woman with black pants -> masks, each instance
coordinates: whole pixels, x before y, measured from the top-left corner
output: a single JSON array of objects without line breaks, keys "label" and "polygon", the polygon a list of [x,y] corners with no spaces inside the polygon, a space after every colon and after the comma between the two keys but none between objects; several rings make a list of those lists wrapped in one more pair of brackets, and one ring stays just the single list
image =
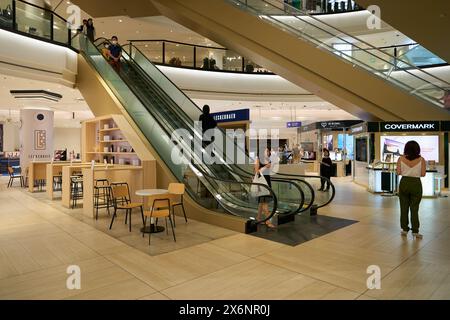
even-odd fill
[{"label": "woman with black pants", "polygon": [[[321,182],[321,188],[317,191],[329,191],[331,186],[332,166],[332,161],[330,157],[330,153],[328,149],[323,149],[323,157],[320,168]],[[326,190],[325,188],[325,184],[327,185]]]},{"label": "woman with black pants", "polygon": [[[401,211],[401,232],[402,236],[407,236],[408,232],[412,229],[413,236],[417,239],[422,239],[423,237],[419,232],[420,225],[419,218],[419,208],[422,198],[423,192],[421,178],[426,176],[426,161],[421,155],[421,149],[419,145],[416,141],[411,141],[406,144],[404,152],[404,156],[400,157],[397,163],[397,174],[402,177],[399,188],[399,195]],[[411,229],[409,223],[409,213],[411,213]]]}]

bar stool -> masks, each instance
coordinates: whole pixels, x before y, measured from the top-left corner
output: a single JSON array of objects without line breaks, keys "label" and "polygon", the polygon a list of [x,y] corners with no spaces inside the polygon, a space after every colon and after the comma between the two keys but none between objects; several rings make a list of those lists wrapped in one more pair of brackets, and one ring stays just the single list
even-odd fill
[{"label": "bar stool", "polygon": [[70,177],[71,181],[71,193],[72,205],[72,209],[76,208],[78,200],[83,199],[83,178],[79,176],[72,176]]},{"label": "bar stool", "polygon": [[54,191],[62,191],[62,172],[59,172],[58,175],[53,176],[53,187]]},{"label": "bar stool", "polygon": [[106,179],[97,179],[96,181],[95,179],[94,194],[94,207],[96,211],[96,220],[98,220],[98,215],[99,209],[107,208],[108,216],[110,216],[110,207],[113,208],[114,206],[112,199],[111,192],[111,188],[108,180]]}]

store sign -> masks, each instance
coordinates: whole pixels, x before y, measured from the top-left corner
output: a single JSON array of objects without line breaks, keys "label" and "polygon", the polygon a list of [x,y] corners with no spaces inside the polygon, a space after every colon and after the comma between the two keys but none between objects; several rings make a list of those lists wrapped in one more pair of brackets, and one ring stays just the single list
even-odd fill
[{"label": "store sign", "polygon": [[351,128],[351,132],[352,134],[356,134],[359,133],[364,132],[365,128],[364,125],[360,125],[362,126],[353,127]]},{"label": "store sign", "polygon": [[440,123],[437,121],[431,121],[429,122],[389,122],[381,123],[380,127],[382,132],[433,132],[440,131]]},{"label": "store sign", "polygon": [[231,122],[250,121],[250,110],[248,109],[243,109],[239,110],[236,110],[211,114],[217,123]]},{"label": "store sign", "polygon": [[337,129],[343,129],[351,127],[358,124],[362,123],[362,121],[356,120],[347,120],[343,121],[335,121],[319,122],[317,125],[317,129],[332,129],[330,130]]},{"label": "store sign", "polygon": [[321,122],[320,124],[320,128],[325,129],[331,129],[342,128],[344,127],[342,123],[343,122]]},{"label": "store sign", "polygon": [[302,122],[298,122],[299,121],[295,122],[288,122],[287,124],[287,128],[298,128],[302,127]]}]

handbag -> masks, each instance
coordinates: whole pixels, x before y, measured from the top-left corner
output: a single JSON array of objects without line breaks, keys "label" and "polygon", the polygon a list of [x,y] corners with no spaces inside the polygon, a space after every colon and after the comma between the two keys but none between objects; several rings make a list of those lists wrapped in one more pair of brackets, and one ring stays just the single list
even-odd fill
[{"label": "handbag", "polygon": [[264,185],[268,187],[268,185],[267,181],[264,176],[258,173],[254,176],[253,183],[254,183],[251,187],[251,188],[250,192],[253,197],[258,198],[256,197],[270,196],[271,194],[268,188],[265,188],[260,185]]}]

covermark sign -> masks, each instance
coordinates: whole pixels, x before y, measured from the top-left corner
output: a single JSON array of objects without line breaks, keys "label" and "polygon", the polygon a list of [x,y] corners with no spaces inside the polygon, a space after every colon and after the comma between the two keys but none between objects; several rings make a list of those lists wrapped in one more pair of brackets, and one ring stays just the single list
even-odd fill
[{"label": "covermark sign", "polygon": [[389,122],[381,123],[381,132],[438,132],[440,129],[440,123],[437,121],[430,121],[426,122]]}]

